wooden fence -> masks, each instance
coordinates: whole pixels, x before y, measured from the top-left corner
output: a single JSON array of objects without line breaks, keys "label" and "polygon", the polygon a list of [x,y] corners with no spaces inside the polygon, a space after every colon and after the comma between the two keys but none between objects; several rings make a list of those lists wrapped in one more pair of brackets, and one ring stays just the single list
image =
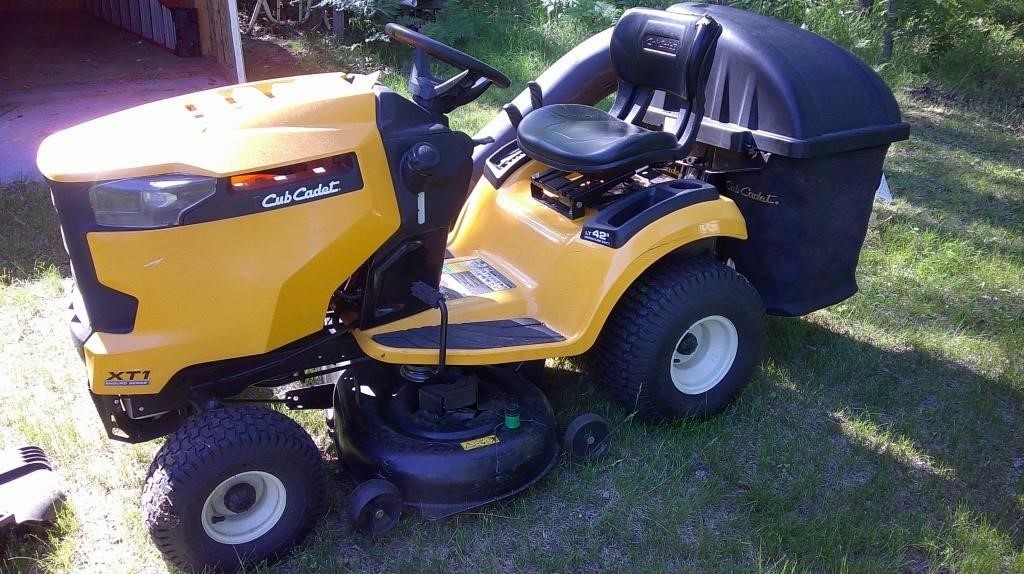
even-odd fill
[{"label": "wooden fence", "polygon": [[176,32],[174,20],[170,9],[158,0],[84,0],[85,8],[105,20],[124,29],[129,30],[171,50],[176,50]]}]

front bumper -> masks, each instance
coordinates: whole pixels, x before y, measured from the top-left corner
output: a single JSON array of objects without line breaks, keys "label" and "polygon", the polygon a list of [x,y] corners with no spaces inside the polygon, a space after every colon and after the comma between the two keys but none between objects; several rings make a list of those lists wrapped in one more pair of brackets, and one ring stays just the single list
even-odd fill
[{"label": "front bumper", "polygon": [[154,417],[135,419],[129,416],[123,407],[125,401],[131,401],[130,397],[124,397],[109,395],[98,395],[90,391],[90,395],[109,439],[130,443],[140,443],[162,437],[174,431],[184,422],[185,418],[180,410],[166,412]]},{"label": "front bumper", "polygon": [[[90,390],[90,395],[109,439],[130,443],[146,442],[173,432],[184,420],[179,412],[166,412],[156,417],[134,418],[128,414],[131,398],[114,395],[97,395]],[[69,329],[72,341],[81,359],[85,363],[85,344],[94,331],[90,323],[78,289],[76,284],[72,289],[71,302],[69,306]]]}]

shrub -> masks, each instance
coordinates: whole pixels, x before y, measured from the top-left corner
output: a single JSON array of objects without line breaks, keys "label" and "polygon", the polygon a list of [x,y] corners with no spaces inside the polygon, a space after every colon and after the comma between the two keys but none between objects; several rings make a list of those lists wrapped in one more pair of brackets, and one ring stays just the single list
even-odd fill
[{"label": "shrub", "polygon": [[401,12],[401,0],[322,0],[318,6],[322,8],[330,8],[335,11],[343,11],[348,13],[348,31],[357,32],[361,38],[360,42],[370,42],[388,40],[383,31],[383,26],[389,22],[396,22],[400,20]]},{"label": "shrub", "polygon": [[[1011,0],[720,0],[733,6],[766,14],[802,26],[839,44],[878,69],[890,82],[921,81],[921,77],[948,90],[974,95],[990,95],[1024,99],[1024,1]],[[562,53],[581,40],[613,24],[625,9],[639,5],[660,8],[676,3],[671,0],[448,0],[435,21],[425,23],[421,30],[440,41],[462,47],[470,45],[482,56],[516,53],[519,60],[529,57],[527,52]],[[399,0],[324,0],[322,4],[352,12],[352,26],[361,30],[367,41],[380,40],[383,23],[402,19]],[[888,26],[896,48],[888,64],[882,61],[882,44]],[[887,14],[888,2],[895,2],[892,17]]]},{"label": "shrub", "polygon": [[1001,92],[1015,98],[1024,98],[1024,40],[1019,36],[1020,26],[1009,27],[984,17],[976,17],[969,20],[966,25],[961,27],[959,35],[945,50],[935,56],[933,62],[927,67],[945,87],[954,91],[985,95],[997,95]]}]

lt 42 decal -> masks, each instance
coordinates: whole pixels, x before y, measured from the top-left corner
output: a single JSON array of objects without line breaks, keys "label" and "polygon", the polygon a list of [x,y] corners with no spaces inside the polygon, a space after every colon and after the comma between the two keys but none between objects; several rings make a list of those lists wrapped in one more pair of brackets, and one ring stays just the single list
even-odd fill
[{"label": "lt 42 decal", "polygon": [[599,229],[584,227],[582,234],[582,239],[590,241],[607,246],[612,246],[612,233]]},{"label": "lt 42 decal", "polygon": [[132,386],[144,386],[150,384],[150,370],[125,370],[123,371],[109,371],[106,379],[103,386],[115,387]]}]

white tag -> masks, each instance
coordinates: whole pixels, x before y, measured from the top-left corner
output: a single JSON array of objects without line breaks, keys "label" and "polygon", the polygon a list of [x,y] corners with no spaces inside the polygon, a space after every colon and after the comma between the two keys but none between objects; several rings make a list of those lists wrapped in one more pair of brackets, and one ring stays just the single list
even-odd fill
[{"label": "white tag", "polygon": [[890,188],[887,183],[886,177],[883,172],[878,189],[876,191],[876,198],[880,199],[886,203],[891,203],[893,200],[893,196]]}]

